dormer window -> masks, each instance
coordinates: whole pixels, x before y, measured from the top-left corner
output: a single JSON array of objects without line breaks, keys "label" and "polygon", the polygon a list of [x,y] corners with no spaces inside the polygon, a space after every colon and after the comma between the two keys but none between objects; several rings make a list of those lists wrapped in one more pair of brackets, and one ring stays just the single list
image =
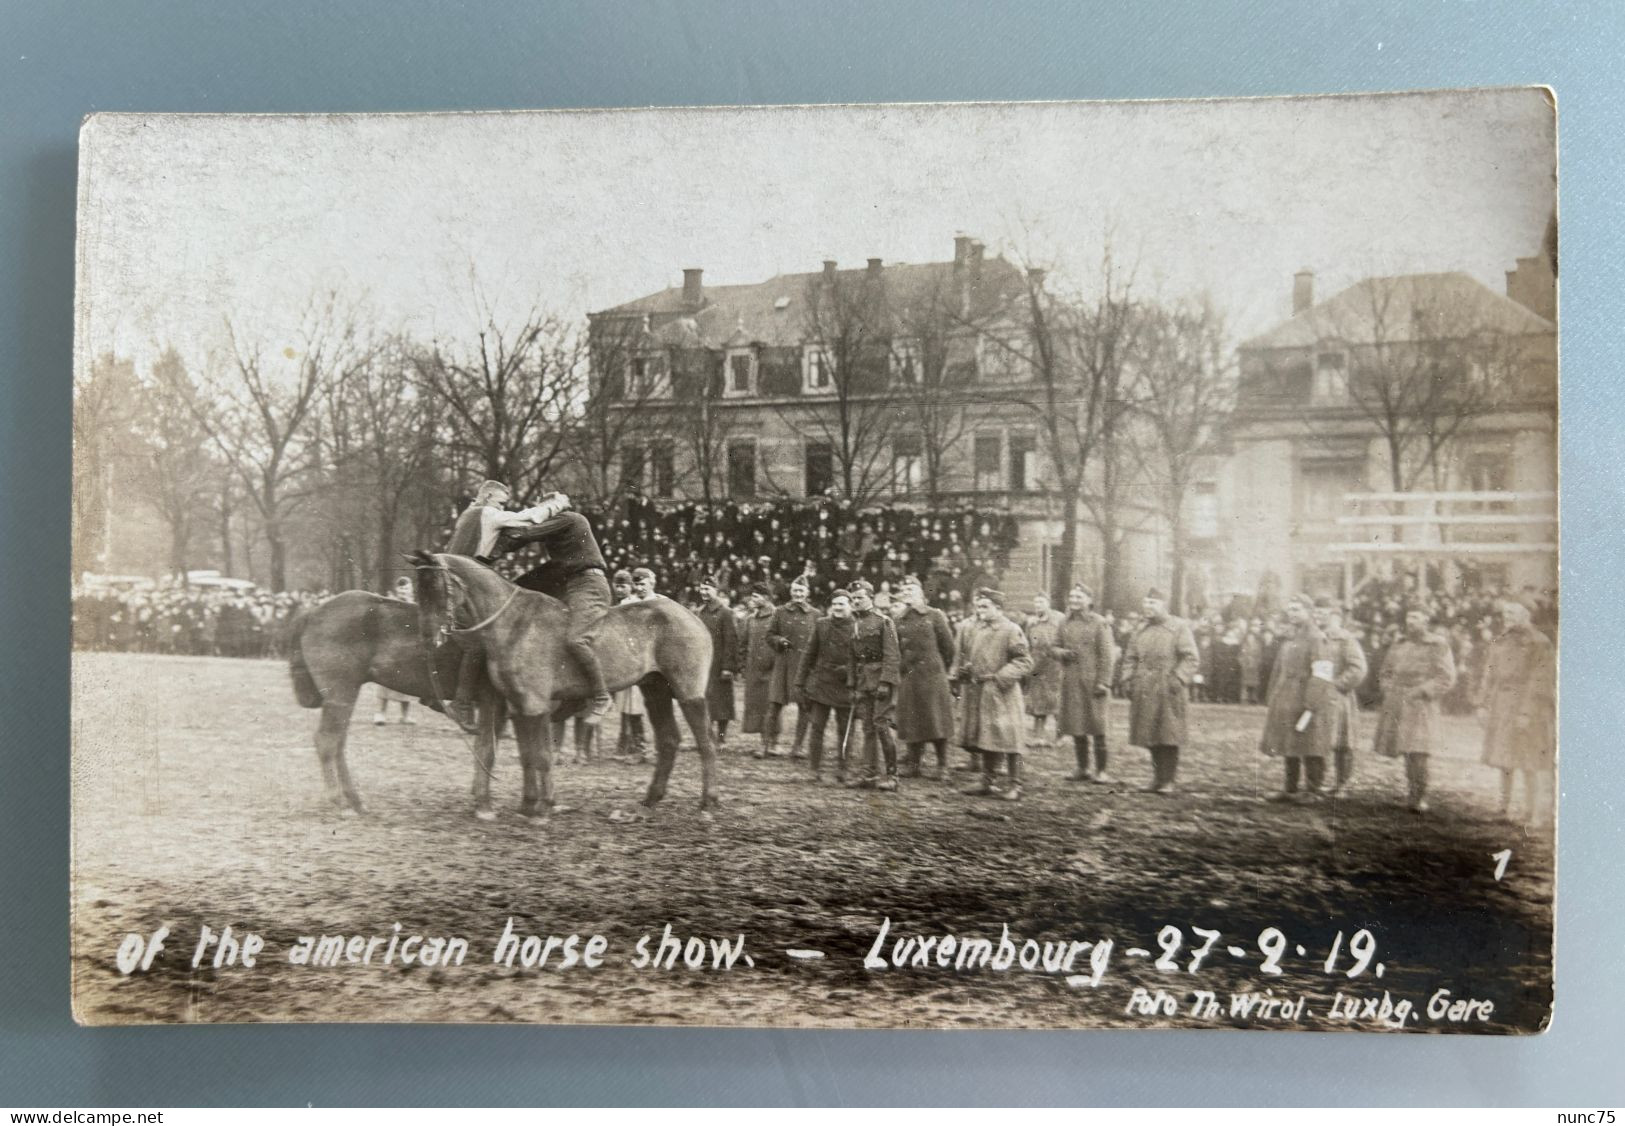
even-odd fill
[{"label": "dormer window", "polygon": [[803,359],[803,388],[806,393],[828,393],[834,389],[834,366],[833,359],[821,345],[808,345],[804,348]]},{"label": "dormer window", "polygon": [[893,342],[890,358],[891,380],[894,384],[907,385],[918,385],[922,380],[920,355],[917,342],[913,340],[898,340]]},{"label": "dormer window", "polygon": [[1328,405],[1346,403],[1348,396],[1347,361],[1346,353],[1340,350],[1322,350],[1316,354],[1311,396],[1314,403]]},{"label": "dormer window", "polygon": [[623,398],[630,401],[639,401],[664,394],[668,385],[667,377],[668,372],[665,354],[657,352],[631,356],[627,363]]},{"label": "dormer window", "polygon": [[756,358],[754,352],[749,350],[734,350],[727,353],[725,361],[726,365],[725,392],[728,396],[747,396],[754,393],[756,384]]}]

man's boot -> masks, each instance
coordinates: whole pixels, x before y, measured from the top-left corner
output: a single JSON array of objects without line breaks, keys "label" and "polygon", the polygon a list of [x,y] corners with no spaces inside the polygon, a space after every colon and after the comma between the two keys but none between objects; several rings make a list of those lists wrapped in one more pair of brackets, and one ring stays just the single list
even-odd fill
[{"label": "man's boot", "polygon": [[900,772],[901,777],[910,778],[918,778],[921,773],[921,761],[922,749],[920,744],[908,744],[904,766]]},{"label": "man's boot", "polygon": [[1108,775],[1108,749],[1106,736],[1104,734],[1089,737],[1094,747],[1094,768],[1093,781],[1097,784],[1111,784],[1115,781]]},{"label": "man's boot", "polygon": [[994,773],[993,754],[983,752],[979,754],[980,762],[980,776],[978,784],[963,789],[962,793],[973,796],[991,796],[997,793],[994,783]]},{"label": "man's boot", "polygon": [[1000,799],[1006,801],[1018,801],[1021,797],[1020,770],[1021,755],[1013,754],[1007,755],[1009,780],[1007,787],[999,795]]},{"label": "man's boot", "polygon": [[569,644],[569,648],[579,664],[587,682],[591,702],[584,718],[589,725],[597,725],[609,710],[613,701],[607,690],[600,665],[591,643],[584,639],[574,639]]},{"label": "man's boot", "polygon": [[1297,801],[1301,769],[1299,759],[1295,757],[1289,757],[1284,760],[1283,788],[1267,800],[1273,803],[1292,803]]}]

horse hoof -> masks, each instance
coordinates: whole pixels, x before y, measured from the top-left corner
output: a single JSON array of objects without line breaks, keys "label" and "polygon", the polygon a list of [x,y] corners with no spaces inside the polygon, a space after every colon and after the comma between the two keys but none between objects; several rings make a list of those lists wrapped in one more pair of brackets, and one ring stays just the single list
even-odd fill
[{"label": "horse hoof", "polygon": [[495,821],[497,816],[494,810],[488,809],[476,809],[473,814],[477,820],[488,822]]}]

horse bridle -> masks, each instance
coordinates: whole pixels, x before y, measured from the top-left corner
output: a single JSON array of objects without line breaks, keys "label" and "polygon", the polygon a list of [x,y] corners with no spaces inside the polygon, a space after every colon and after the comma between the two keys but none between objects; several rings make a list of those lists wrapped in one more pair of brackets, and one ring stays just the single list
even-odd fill
[{"label": "horse bridle", "polygon": [[[486,628],[497,620],[515,600],[521,588],[515,585],[506,600],[495,611],[479,622],[467,627],[458,627],[453,624],[442,627],[441,634],[470,634]],[[469,590],[465,582],[453,571],[441,564],[435,563],[419,563],[413,568],[418,571],[433,570],[442,573],[460,588],[465,599],[469,597]],[[455,611],[448,610],[448,616],[455,622]]]}]

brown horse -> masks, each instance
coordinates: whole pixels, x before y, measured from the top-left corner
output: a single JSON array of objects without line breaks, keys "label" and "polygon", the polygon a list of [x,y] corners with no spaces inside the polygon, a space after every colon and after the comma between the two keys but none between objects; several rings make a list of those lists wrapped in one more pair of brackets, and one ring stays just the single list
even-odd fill
[{"label": "brown horse", "polygon": [[[289,666],[296,697],[302,707],[323,709],[315,739],[327,797],[348,817],[364,811],[346,763],[345,749],[349,723],[361,686],[370,682],[430,701],[456,691],[459,657],[456,646],[446,646],[436,653],[433,678],[420,641],[418,610],[408,603],[353,589],[333,596],[297,616],[289,634]],[[474,794],[477,816],[486,821],[494,817],[490,803],[489,776],[505,708],[501,698],[485,683],[476,693],[478,721]]]},{"label": "brown horse", "polygon": [[[583,675],[563,646],[569,612],[560,601],[542,592],[522,589],[473,559],[461,555],[419,553],[415,555],[420,636],[426,645],[446,631],[456,631],[465,644],[476,640],[485,654],[487,676],[509,707],[525,773],[521,814],[539,820],[553,807],[550,719],[572,714],[587,703],[590,691]],[[642,806],[653,807],[665,794],[680,740],[672,705],[675,698],[696,741],[701,764],[701,815],[715,807],[715,762],[705,698],[712,653],[709,631],[696,615],[670,599],[657,598],[613,607],[595,631],[595,647],[607,686],[612,692],[638,684],[643,694],[657,749],[656,765]]]}]

